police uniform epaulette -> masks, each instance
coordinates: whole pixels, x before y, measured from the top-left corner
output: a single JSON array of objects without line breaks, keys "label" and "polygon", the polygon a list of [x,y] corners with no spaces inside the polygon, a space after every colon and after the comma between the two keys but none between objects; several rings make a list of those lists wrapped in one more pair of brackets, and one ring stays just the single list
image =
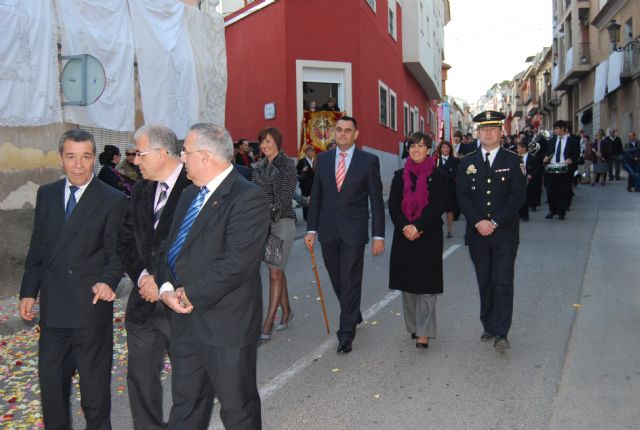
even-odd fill
[{"label": "police uniform epaulette", "polygon": [[520,157],[520,155],[513,151],[512,150],[503,148],[506,152],[510,153],[519,157]]},{"label": "police uniform epaulette", "polygon": [[462,159],[477,152],[477,150],[473,150],[472,152],[464,154],[460,156],[460,159]]}]

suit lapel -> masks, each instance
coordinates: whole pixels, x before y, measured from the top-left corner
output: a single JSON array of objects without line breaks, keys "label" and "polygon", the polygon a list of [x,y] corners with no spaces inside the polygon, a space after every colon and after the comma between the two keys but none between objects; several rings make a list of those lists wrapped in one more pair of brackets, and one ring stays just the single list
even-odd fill
[{"label": "suit lapel", "polygon": [[[168,197],[155,232],[165,231],[170,227],[170,223],[173,218],[173,214],[175,211],[177,203],[184,188],[186,188],[190,183],[187,177],[185,168],[183,167]],[[152,206],[155,199],[155,186],[154,188],[154,193],[152,201]],[[153,207],[152,212],[153,214]]]},{"label": "suit lapel", "polygon": [[503,166],[503,162],[505,159],[506,154],[504,149],[500,148],[497,153],[493,162],[491,166],[491,174],[493,174],[497,169],[502,167]]},{"label": "suit lapel", "polygon": [[[349,164],[349,167],[346,173],[345,178],[343,182],[342,189],[348,188],[349,183],[352,182],[352,178],[356,175],[356,171],[360,164],[361,158],[360,151],[356,148],[354,148],[352,159]],[[335,177],[335,162],[334,164],[334,179]],[[337,188],[337,182],[336,184],[336,190]]]},{"label": "suit lapel", "polygon": [[232,186],[235,181],[238,174],[234,169],[223,181],[214,192],[202,208],[195,220],[185,240],[182,250],[188,247],[195,237],[199,235],[201,230],[206,226],[208,221],[214,216],[217,211],[222,205]]},{"label": "suit lapel", "polygon": [[62,229],[54,245],[51,255],[52,259],[59,253],[70,240],[76,237],[77,233],[91,216],[91,215],[100,205],[102,193],[100,189],[100,184],[96,183],[101,179],[94,177],[82,195],[76,206],[66,222],[64,222]]}]

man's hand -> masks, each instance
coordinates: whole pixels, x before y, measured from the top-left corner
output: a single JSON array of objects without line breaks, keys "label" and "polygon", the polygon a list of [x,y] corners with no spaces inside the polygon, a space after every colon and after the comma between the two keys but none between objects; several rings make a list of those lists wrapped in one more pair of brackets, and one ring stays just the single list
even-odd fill
[{"label": "man's hand", "polygon": [[185,307],[189,307],[189,306],[193,307],[191,303],[186,294],[184,287],[179,287],[175,290],[179,295],[179,297],[180,301],[184,308]]},{"label": "man's hand", "polygon": [[107,284],[103,283],[96,283],[92,288],[92,292],[94,293],[94,297],[92,303],[95,305],[100,300],[111,302],[116,298],[116,294]]},{"label": "man's hand", "polygon": [[495,227],[491,221],[487,220],[482,220],[476,224],[476,228],[481,235],[483,236],[487,236],[491,235],[494,231]]},{"label": "man's hand", "polygon": [[19,312],[22,319],[26,321],[32,321],[36,314],[33,310],[33,307],[37,299],[33,298],[26,297],[21,299],[18,304],[19,308]]},{"label": "man's hand", "polygon": [[176,313],[185,314],[190,313],[194,310],[192,305],[184,306],[182,300],[182,293],[177,291],[166,291],[162,293],[161,298],[162,302]]},{"label": "man's hand", "polygon": [[569,158],[567,158],[566,160],[565,158],[565,162],[567,165],[571,165],[573,164],[573,160]]},{"label": "man's hand", "polygon": [[551,158],[551,156],[549,155],[545,156],[543,159],[543,163],[545,164],[549,162]]},{"label": "man's hand", "polygon": [[385,247],[384,244],[384,240],[378,239],[374,239],[372,245],[372,252],[373,256],[375,256],[379,255],[383,252]]},{"label": "man's hand", "polygon": [[313,248],[314,243],[316,235],[315,233],[307,233],[305,236],[304,240],[309,250],[312,250]]},{"label": "man's hand", "polygon": [[144,299],[149,302],[155,302],[159,300],[158,290],[159,289],[156,283],[153,275],[145,275],[141,277],[138,285],[139,289],[140,296]]}]

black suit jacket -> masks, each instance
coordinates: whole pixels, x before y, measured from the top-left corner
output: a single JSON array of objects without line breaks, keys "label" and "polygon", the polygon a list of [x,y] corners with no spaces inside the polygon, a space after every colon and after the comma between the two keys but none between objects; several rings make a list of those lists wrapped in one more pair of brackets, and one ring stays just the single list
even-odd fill
[{"label": "black suit jacket", "polygon": [[169,232],[177,203],[184,188],[191,184],[183,167],[171,192],[168,196],[157,227],[154,231],[154,202],[158,182],[146,180],[137,182],[133,187],[127,212],[119,240],[119,254],[127,273],[135,285],[129,296],[126,313],[126,323],[142,323],[152,314],[156,304],[148,302],[141,298],[137,286],[137,282],[143,270],[147,269],[150,274],[155,274],[157,270],[157,255],[161,241],[166,238]]},{"label": "black suit jacket", "polygon": [[315,176],[314,166],[311,165],[305,157],[298,160],[296,168],[301,191],[302,196],[310,196]]},{"label": "black suit jacket", "polygon": [[[519,220],[518,213],[526,198],[526,179],[521,157],[500,147],[489,171],[485,167],[481,150],[477,151],[466,156],[461,159],[456,180],[456,194],[459,206],[467,221],[465,240],[466,244],[486,243],[493,244],[519,244]],[[484,237],[480,235],[475,226],[479,221],[492,219],[499,225],[492,235]]]},{"label": "black suit jacket", "polygon": [[543,170],[541,164],[536,156],[532,154],[528,154],[527,159],[525,165],[526,172],[528,176],[532,176],[528,183],[528,186],[536,184],[539,180],[541,175],[543,174]]},{"label": "black suit jacket", "polygon": [[459,151],[459,155],[467,155],[479,149],[480,146],[478,140],[473,140],[473,141],[466,144],[461,144],[461,146]]},{"label": "black suit jacket", "polygon": [[73,328],[98,326],[111,323],[113,312],[113,303],[104,301],[92,304],[93,297],[92,286],[99,282],[106,283],[115,291],[123,274],[123,269],[117,254],[118,233],[125,213],[127,200],[124,195],[94,176],[68,219],[65,223],[65,179],[41,186],[37,193],[34,228],[28,253],[19,298],[36,298],[40,293],[40,322],[51,328]]},{"label": "black suit jacket", "polygon": [[[571,134],[569,134],[567,140],[563,154],[565,159],[571,159],[573,163],[572,166],[577,166],[577,162],[580,154],[580,140],[578,136]],[[551,162],[555,161],[554,160],[557,140],[558,136],[553,135],[547,142],[546,155],[551,157]]]},{"label": "black suit jacket", "polygon": [[187,330],[190,337],[203,344],[225,347],[240,347],[257,342],[260,332],[262,309],[262,297],[260,271],[261,255],[270,223],[269,208],[264,192],[232,170],[210,197],[201,210],[191,228],[176,261],[176,280],[168,269],[167,254],[177,235],[190,205],[200,190],[193,184],[184,190],[177,205],[169,236],[161,247],[158,274],[158,286],[167,281],[176,286],[182,286],[194,307],[193,313],[185,314],[172,313],[170,320],[172,337],[180,337]]},{"label": "black suit jacket", "polygon": [[378,157],[372,154],[356,148],[348,169],[340,192],[338,192],[335,177],[335,165],[336,149],[324,152],[318,155],[316,163],[316,172],[311,194],[307,222],[308,231],[318,231],[318,240],[322,243],[332,243],[339,239],[349,245],[362,245],[368,242],[367,230],[369,217],[369,204],[371,205],[372,223],[372,236],[384,237],[385,226],[384,203],[382,195],[382,187]]}]

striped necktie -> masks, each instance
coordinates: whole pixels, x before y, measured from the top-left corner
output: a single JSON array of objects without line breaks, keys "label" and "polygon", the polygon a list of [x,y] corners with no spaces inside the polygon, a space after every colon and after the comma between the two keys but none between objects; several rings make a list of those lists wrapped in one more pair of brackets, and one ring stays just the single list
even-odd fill
[{"label": "striped necktie", "polygon": [[166,204],[167,196],[167,191],[169,187],[167,183],[162,182],[158,184],[161,190],[158,200],[154,209],[154,230],[158,224],[164,208]]},{"label": "striped necktie", "polygon": [[338,191],[340,191],[344,181],[346,174],[346,165],[345,161],[348,153],[339,152],[340,157],[337,168],[336,173],[336,183]]},{"label": "striped necktie", "polygon": [[75,192],[79,191],[79,187],[72,185],[69,186],[70,193],[69,198],[68,198],[65,210],[65,221],[67,221],[72,212],[76,206],[77,205],[77,201],[75,196]]},{"label": "striped necktie", "polygon": [[177,280],[175,265],[177,257],[181,250],[188,234],[204,203],[205,197],[209,190],[205,186],[200,189],[200,191],[192,202],[183,220],[179,231],[168,253],[168,263],[172,274]]}]

